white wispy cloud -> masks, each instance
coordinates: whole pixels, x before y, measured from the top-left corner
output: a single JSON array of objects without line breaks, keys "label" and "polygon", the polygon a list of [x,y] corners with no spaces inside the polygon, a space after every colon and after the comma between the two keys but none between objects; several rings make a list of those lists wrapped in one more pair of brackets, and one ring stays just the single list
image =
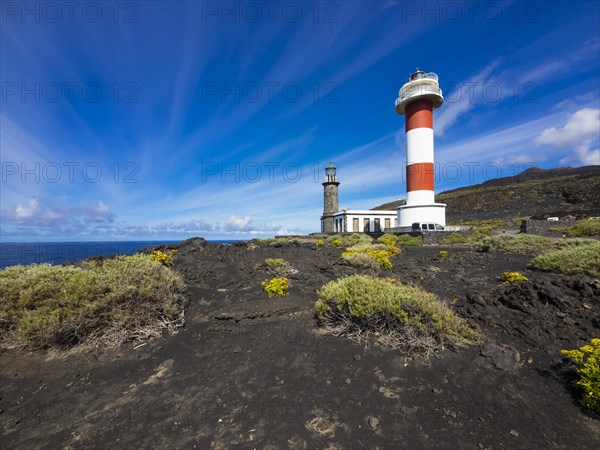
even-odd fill
[{"label": "white wispy cloud", "polygon": [[87,224],[110,222],[114,221],[115,216],[104,202],[99,201],[97,206],[82,205],[77,207],[67,207],[59,205],[43,205],[37,197],[32,197],[25,202],[21,202],[14,206],[2,210],[2,222],[6,224],[18,225],[30,227],[50,227],[59,225],[66,226],[73,222],[80,222]]},{"label": "white wispy cloud", "polygon": [[565,150],[572,150],[573,154],[563,158],[563,162],[573,161],[589,165],[600,164],[600,150],[591,148],[592,144],[597,144],[600,137],[600,109],[584,108],[577,111],[570,116],[564,126],[560,127],[552,127],[546,128],[535,138],[534,143],[537,145],[546,145]]}]

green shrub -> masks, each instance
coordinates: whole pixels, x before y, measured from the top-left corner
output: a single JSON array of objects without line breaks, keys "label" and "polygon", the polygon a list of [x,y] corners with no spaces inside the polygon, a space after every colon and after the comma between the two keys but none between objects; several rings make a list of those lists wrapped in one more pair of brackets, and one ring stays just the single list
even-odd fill
[{"label": "green shrub", "polygon": [[528,278],[524,276],[518,272],[504,272],[502,276],[499,277],[500,281],[504,281],[504,284],[509,284],[519,282],[528,281]]},{"label": "green shrub", "polygon": [[347,248],[347,251],[358,252],[365,252],[370,249],[373,250],[387,250],[390,248],[385,244],[372,244],[360,243],[351,247]]},{"label": "green shrub", "polygon": [[443,347],[446,342],[457,344],[466,344],[476,341],[477,333],[469,327],[465,321],[457,316],[434,295],[418,288],[404,285],[395,280],[378,278],[364,275],[355,275],[327,283],[319,291],[319,298],[315,305],[317,315],[322,325],[336,334],[351,336],[366,340],[372,337],[382,345],[409,351],[416,350],[430,354]]},{"label": "green shrub", "polygon": [[274,273],[279,276],[291,276],[299,271],[293,267],[290,263],[281,258],[266,258],[265,263],[270,270]]},{"label": "green shrub", "polygon": [[79,266],[52,266],[48,264],[10,267],[0,271],[0,291],[2,295],[0,306],[0,340],[4,346],[28,345],[35,348],[54,346],[65,347],[78,344],[103,345],[117,345],[125,341],[160,336],[164,329],[173,332],[183,324],[184,285],[179,275],[147,255],[139,254],[105,259],[101,263],[84,262]]},{"label": "green shrub", "polygon": [[596,219],[589,219],[585,220],[580,220],[576,222],[574,226],[570,227],[567,232],[568,236],[572,237],[587,236],[600,236],[600,220]]},{"label": "green shrub", "polygon": [[595,241],[587,244],[564,248],[543,254],[536,257],[531,261],[529,265],[534,268],[541,270],[569,274],[582,274],[594,277],[600,277],[600,241]]},{"label": "green shrub", "polygon": [[326,242],[329,243],[334,240],[338,240],[342,241],[343,237],[340,235],[330,235],[326,238]]},{"label": "green shrub", "polygon": [[341,256],[342,260],[351,266],[363,269],[367,269],[376,270],[381,267],[379,263],[370,255],[366,253],[358,252],[350,252],[346,251]]},{"label": "green shrub", "polygon": [[325,246],[325,241],[321,239],[320,239],[316,241],[316,246],[317,248],[321,248]]},{"label": "green shrub", "polygon": [[266,258],[265,263],[268,267],[272,269],[276,269],[284,267],[288,264],[287,263],[284,259],[280,258]]},{"label": "green shrub", "polygon": [[342,241],[339,239],[334,239],[330,241],[330,245],[333,247],[341,247],[342,245]]},{"label": "green shrub", "polygon": [[392,265],[390,258],[393,254],[389,250],[375,249],[367,249],[366,254],[370,256],[376,263],[383,267],[387,269],[391,269]]},{"label": "green shrub", "polygon": [[288,290],[289,286],[287,278],[272,278],[274,279],[262,281],[261,285],[268,294],[269,298],[276,296],[284,296],[288,295]]},{"label": "green shrub", "polygon": [[401,246],[418,246],[422,245],[422,236],[411,236],[407,234],[405,234],[397,236],[397,240],[396,245]]},{"label": "green shrub", "polygon": [[446,236],[443,242],[443,244],[447,245],[464,244],[467,242],[467,238],[464,236],[456,232],[453,232]]},{"label": "green shrub", "polygon": [[503,234],[501,235],[487,237],[482,240],[477,248],[480,251],[495,253],[531,254],[536,255],[553,249],[552,240],[540,236],[524,234],[508,235]]},{"label": "green shrub", "polygon": [[[400,250],[396,247],[383,244],[370,244],[362,243],[346,249],[347,250],[341,255],[343,260],[356,267],[364,267],[373,268],[374,266],[383,267],[389,270],[392,266],[391,257],[397,254]],[[354,257],[358,254],[366,255],[367,256]],[[371,259],[374,262],[367,262],[367,257]]]},{"label": "green shrub", "polygon": [[388,246],[397,246],[398,238],[397,236],[392,234],[387,233],[377,238],[377,241]]},{"label": "green shrub", "polygon": [[477,228],[473,227],[472,232],[466,239],[466,244],[476,248],[481,245],[481,241],[493,234],[493,229],[490,225]]},{"label": "green shrub", "polygon": [[314,238],[310,237],[286,236],[287,237],[268,238],[262,242],[268,243],[269,246],[278,248],[286,245],[314,244],[315,240]]},{"label": "green shrub", "polygon": [[586,238],[570,238],[568,239],[560,239],[555,241],[554,246],[557,249],[562,249],[572,247],[576,247],[578,246],[592,244],[599,241],[594,239]]},{"label": "green shrub", "polygon": [[594,337],[590,344],[574,350],[562,350],[561,353],[571,358],[574,362],[573,367],[576,372],[580,377],[574,384],[583,391],[583,396],[581,402],[583,406],[600,413],[600,339]]},{"label": "green shrub", "polygon": [[361,233],[353,233],[345,236],[341,239],[344,246],[348,247],[363,244],[367,244],[369,245],[373,243],[373,238],[367,234]]},{"label": "green shrub", "polygon": [[390,253],[390,257],[396,255],[401,251],[397,246],[398,241],[398,237],[394,235],[390,234],[385,234],[376,240],[380,242],[387,247],[386,250]]},{"label": "green shrub", "polygon": [[439,252],[439,256],[441,257],[445,257],[448,256],[448,252],[444,250],[442,250]]}]

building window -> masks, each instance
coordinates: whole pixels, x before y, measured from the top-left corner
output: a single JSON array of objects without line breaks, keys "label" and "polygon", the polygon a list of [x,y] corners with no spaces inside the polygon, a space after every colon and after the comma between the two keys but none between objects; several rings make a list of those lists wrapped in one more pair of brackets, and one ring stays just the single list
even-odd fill
[{"label": "building window", "polygon": [[379,232],[381,231],[380,218],[375,218],[374,221],[374,226],[375,232]]},{"label": "building window", "polygon": [[384,223],[385,224],[384,228],[386,228],[386,229],[391,227],[390,218],[385,218]]},{"label": "building window", "polygon": [[352,229],[353,227],[353,232],[359,232],[359,219],[357,218],[353,218],[353,224]]},{"label": "building window", "polygon": [[369,232],[370,230],[370,222],[369,218],[364,218],[363,231],[365,232]]}]

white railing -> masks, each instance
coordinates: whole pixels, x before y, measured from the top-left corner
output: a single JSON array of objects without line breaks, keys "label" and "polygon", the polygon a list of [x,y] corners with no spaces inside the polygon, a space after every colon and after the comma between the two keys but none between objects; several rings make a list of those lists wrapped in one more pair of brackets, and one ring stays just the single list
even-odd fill
[{"label": "white railing", "polygon": [[442,97],[442,90],[438,87],[434,87],[427,85],[418,85],[409,88],[404,92],[402,92],[400,97],[396,99],[395,104],[397,105],[406,99],[425,94],[436,94]]}]

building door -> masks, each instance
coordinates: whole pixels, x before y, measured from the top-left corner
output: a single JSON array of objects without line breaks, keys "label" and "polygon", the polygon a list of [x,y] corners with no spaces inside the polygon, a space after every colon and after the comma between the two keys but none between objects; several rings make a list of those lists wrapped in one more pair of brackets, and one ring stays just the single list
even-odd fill
[{"label": "building door", "polygon": [[374,223],[375,232],[380,232],[381,230],[380,220],[379,218],[375,218]]},{"label": "building door", "polygon": [[384,228],[387,229],[391,227],[390,220],[390,218],[385,218],[385,223],[384,221],[385,225]]},{"label": "building door", "polygon": [[370,222],[369,218],[365,218],[364,220],[363,231],[365,232],[369,232],[370,230]]},{"label": "building door", "polygon": [[357,218],[353,218],[353,222],[352,231],[355,232],[359,232],[359,219]]}]

